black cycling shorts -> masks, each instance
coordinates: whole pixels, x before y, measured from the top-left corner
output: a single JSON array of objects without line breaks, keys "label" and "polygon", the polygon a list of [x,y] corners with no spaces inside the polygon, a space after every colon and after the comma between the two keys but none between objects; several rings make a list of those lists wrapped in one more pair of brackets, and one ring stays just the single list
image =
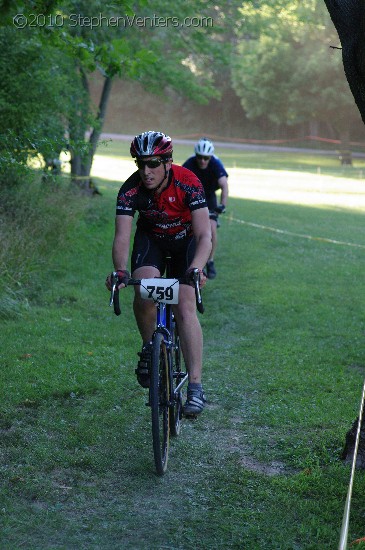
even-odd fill
[{"label": "black cycling shorts", "polygon": [[132,274],[138,268],[145,266],[151,266],[155,267],[159,270],[161,277],[164,273],[166,268],[166,256],[171,255],[171,277],[184,277],[186,271],[190,266],[195,254],[196,244],[194,236],[174,241],[166,241],[143,231],[138,227],[135,234],[131,260],[131,270]]},{"label": "black cycling shorts", "polygon": [[214,211],[217,207],[217,198],[215,193],[208,193],[210,194],[206,194],[206,200],[209,212],[209,218],[217,222],[218,220],[218,214]]}]

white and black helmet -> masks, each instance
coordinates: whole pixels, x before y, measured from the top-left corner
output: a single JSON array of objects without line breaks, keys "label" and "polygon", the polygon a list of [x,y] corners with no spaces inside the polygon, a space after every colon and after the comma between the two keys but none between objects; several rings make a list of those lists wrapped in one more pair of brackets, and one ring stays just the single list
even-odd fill
[{"label": "white and black helmet", "polygon": [[130,153],[133,158],[142,158],[145,156],[160,156],[167,159],[172,157],[173,147],[171,138],[163,133],[154,131],[146,131],[139,135],[135,136],[131,144]]},{"label": "white and black helmet", "polygon": [[195,152],[196,154],[205,156],[209,156],[213,155],[214,151],[214,147],[212,142],[206,138],[201,138],[195,146]]}]

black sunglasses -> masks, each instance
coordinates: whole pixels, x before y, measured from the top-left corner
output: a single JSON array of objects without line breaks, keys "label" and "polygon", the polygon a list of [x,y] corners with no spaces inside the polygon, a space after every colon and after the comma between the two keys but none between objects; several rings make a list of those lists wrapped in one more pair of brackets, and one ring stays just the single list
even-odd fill
[{"label": "black sunglasses", "polygon": [[204,160],[206,161],[210,160],[211,157],[209,156],[205,156],[198,154],[196,154],[196,158],[200,160]]},{"label": "black sunglasses", "polygon": [[166,162],[166,161],[160,158],[151,158],[153,159],[145,160],[139,159],[135,159],[135,163],[139,169],[143,169],[146,165],[149,168],[153,169],[159,167],[162,163]]}]

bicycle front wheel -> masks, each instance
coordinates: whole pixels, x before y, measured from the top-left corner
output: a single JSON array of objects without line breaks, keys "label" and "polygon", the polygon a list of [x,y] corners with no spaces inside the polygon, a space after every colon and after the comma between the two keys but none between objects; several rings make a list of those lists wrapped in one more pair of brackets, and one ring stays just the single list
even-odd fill
[{"label": "bicycle front wheel", "polygon": [[167,350],[163,334],[159,332],[156,332],[153,339],[150,390],[150,399],[152,427],[153,447],[155,466],[158,475],[163,475],[167,469],[167,465],[169,448],[169,421],[170,389],[169,370]]},{"label": "bicycle front wheel", "polygon": [[172,348],[172,386],[173,396],[171,396],[173,404],[170,408],[170,432],[172,436],[178,436],[181,428],[182,408],[183,407],[182,390],[176,390],[180,383],[186,376],[181,370],[181,354],[180,341],[176,322],[174,322]]}]

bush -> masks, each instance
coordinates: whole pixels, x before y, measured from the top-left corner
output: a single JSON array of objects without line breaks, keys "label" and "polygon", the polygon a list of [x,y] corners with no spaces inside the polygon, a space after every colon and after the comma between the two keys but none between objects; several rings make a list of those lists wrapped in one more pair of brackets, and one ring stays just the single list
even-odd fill
[{"label": "bush", "polygon": [[88,199],[81,197],[78,191],[71,188],[62,177],[53,179],[51,185],[42,184],[41,174],[31,172],[25,175],[22,183],[15,186],[0,186],[0,238],[2,245],[0,251],[0,319],[20,314],[37,284],[41,284],[45,272],[49,270],[54,254],[67,244],[70,231],[84,211],[88,204]]}]

